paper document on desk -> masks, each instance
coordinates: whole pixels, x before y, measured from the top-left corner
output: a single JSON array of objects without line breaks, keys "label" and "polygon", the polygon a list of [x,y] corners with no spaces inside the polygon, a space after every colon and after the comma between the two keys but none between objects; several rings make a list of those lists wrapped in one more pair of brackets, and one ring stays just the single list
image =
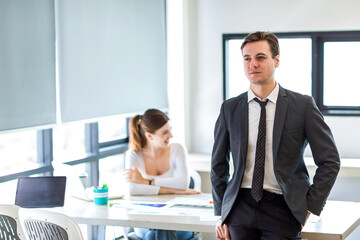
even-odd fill
[{"label": "paper document on desk", "polygon": [[200,216],[199,212],[205,209],[197,208],[198,209],[191,208],[187,208],[175,206],[172,201],[167,201],[169,202],[128,202],[127,205],[131,210],[127,213],[130,214],[142,214],[140,215],[147,214],[153,215],[174,216]]},{"label": "paper document on desk", "polygon": [[186,208],[180,207],[166,208],[153,208],[147,207],[149,208],[145,208],[133,209],[127,213],[130,215],[132,214],[137,215],[147,215],[168,216],[177,216],[179,217],[184,216],[188,216],[199,217],[200,222],[201,221],[217,221],[219,217],[218,216],[214,216],[214,213],[212,209],[206,208]]},{"label": "paper document on desk", "polygon": [[141,214],[139,215],[147,214],[152,215],[171,216],[196,216],[197,214],[192,209],[172,208],[153,208],[147,207],[149,208],[132,209],[128,214]]},{"label": "paper document on desk", "polygon": [[219,218],[219,216],[215,216],[213,210],[209,211],[208,209],[203,211],[200,214],[200,221],[215,221],[217,222]]},{"label": "paper document on desk", "polygon": [[185,216],[189,216],[198,217],[200,221],[217,221],[218,217],[214,215],[213,209],[208,207],[204,208],[203,207],[181,206],[174,205],[171,203],[167,203],[167,205],[163,207],[152,207],[150,206],[155,204],[153,203],[148,203],[145,205],[138,205],[127,213],[130,215],[132,214],[137,215],[146,215],[169,216],[179,216],[177,217]]},{"label": "paper document on desk", "polygon": [[205,198],[187,197],[177,197],[167,202],[170,206],[181,206],[190,207],[209,208],[213,208],[213,202],[211,198]]},{"label": "paper document on desk", "polygon": [[120,201],[114,201],[110,203],[111,208],[112,207],[116,207],[132,209],[145,209],[150,208],[148,209],[155,208],[163,208],[169,206],[165,203],[161,202],[138,202]]}]

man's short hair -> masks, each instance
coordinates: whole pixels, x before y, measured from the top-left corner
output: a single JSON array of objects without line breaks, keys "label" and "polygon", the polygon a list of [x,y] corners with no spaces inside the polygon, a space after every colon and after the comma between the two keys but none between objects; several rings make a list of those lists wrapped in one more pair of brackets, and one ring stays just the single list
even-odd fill
[{"label": "man's short hair", "polygon": [[272,58],[280,54],[280,50],[277,36],[274,34],[270,32],[256,31],[258,32],[249,33],[244,39],[244,41],[241,46],[241,50],[243,50],[243,49],[247,43],[261,41],[266,40],[269,44],[272,55]]}]

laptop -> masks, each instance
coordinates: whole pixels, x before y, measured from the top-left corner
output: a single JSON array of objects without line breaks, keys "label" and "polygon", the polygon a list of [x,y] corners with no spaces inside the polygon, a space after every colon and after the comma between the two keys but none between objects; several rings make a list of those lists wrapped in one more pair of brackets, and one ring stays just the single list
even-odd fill
[{"label": "laptop", "polygon": [[66,182],[66,176],[43,176],[41,177],[22,177],[18,178],[17,189],[16,191],[15,204],[21,207],[31,208],[42,207],[59,207],[64,205]]}]

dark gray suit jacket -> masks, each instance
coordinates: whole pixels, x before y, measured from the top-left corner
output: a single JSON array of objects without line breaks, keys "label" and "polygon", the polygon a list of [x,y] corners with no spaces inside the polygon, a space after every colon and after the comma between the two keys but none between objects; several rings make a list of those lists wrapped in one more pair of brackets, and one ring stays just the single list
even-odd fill
[{"label": "dark gray suit jacket", "polygon": [[[275,115],[273,133],[273,148],[274,170],[277,181],[281,188],[284,197],[293,214],[301,224],[305,223],[308,210],[317,215],[320,214],[337,176],[340,166],[339,155],[331,131],[325,122],[312,97],[296,93],[285,89],[280,86]],[[223,103],[215,127],[212,159],[211,180],[215,215],[221,215],[224,223],[233,206],[240,189],[245,167],[248,147],[248,106],[247,91],[237,97],[228,100]],[[303,157],[304,150],[309,142],[314,160],[318,168],[311,185]],[[229,158],[232,153],[234,168],[233,176],[229,182]]]}]

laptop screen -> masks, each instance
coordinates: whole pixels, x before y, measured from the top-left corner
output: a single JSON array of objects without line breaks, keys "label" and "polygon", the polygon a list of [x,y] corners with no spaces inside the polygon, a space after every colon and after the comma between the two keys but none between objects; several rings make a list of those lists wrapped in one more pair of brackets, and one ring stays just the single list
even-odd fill
[{"label": "laptop screen", "polygon": [[56,207],[64,205],[65,192],[66,182],[66,177],[62,176],[46,176],[42,177],[22,177],[18,178],[17,190],[16,192],[15,205],[22,207],[30,207],[28,208],[37,207]]}]

